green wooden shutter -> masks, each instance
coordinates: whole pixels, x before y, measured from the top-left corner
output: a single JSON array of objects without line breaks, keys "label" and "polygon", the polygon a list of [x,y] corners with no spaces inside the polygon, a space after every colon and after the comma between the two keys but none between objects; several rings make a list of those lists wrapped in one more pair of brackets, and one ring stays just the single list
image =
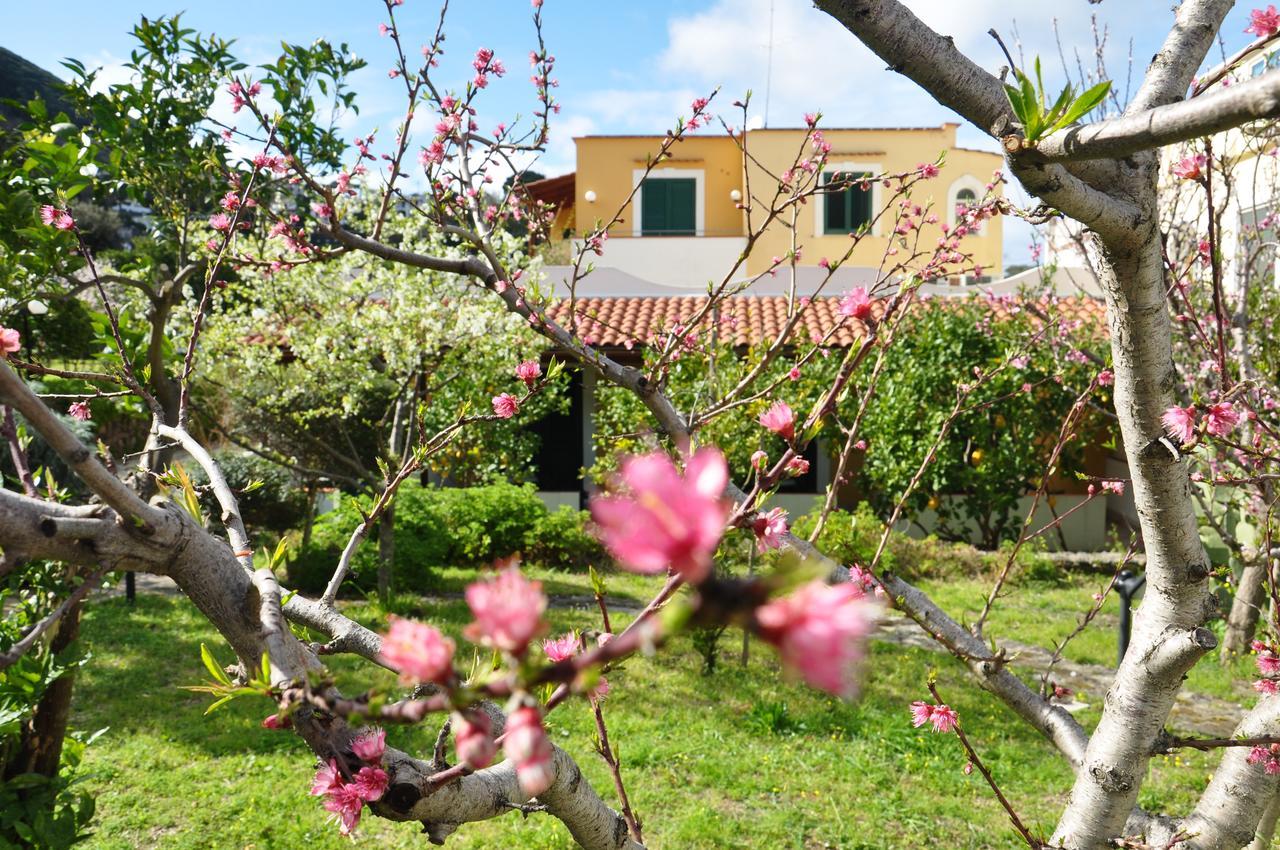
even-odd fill
[{"label": "green wooden shutter", "polygon": [[649,178],[641,185],[641,235],[696,235],[696,180],[684,178]]},{"label": "green wooden shutter", "polygon": [[[873,216],[872,205],[872,194],[873,188],[870,184],[864,189],[859,185],[852,186],[846,193],[849,197],[850,217],[849,229],[851,232],[870,222]],[[853,176],[857,178],[869,177],[869,174],[861,173]]]},{"label": "green wooden shutter", "polygon": [[[825,207],[824,232],[829,233],[847,232],[846,203],[847,205],[846,192],[825,194],[823,200]],[[823,175],[824,186],[840,179],[843,175],[828,173]]]},{"label": "green wooden shutter", "polygon": [[692,179],[670,179],[663,182],[668,182],[667,200],[668,216],[668,232],[672,234],[696,235],[696,181]]},{"label": "green wooden shutter", "polygon": [[[824,195],[824,232],[828,234],[845,234],[853,232],[872,219],[872,187],[868,186],[865,190],[859,185],[855,184],[839,192]],[[863,172],[852,173],[841,172],[823,174],[823,185],[846,180],[858,180],[871,175]]]},{"label": "green wooden shutter", "polygon": [[650,179],[643,182],[641,189],[641,205],[642,213],[641,230],[643,235],[665,232],[667,220],[667,187],[668,181]]}]

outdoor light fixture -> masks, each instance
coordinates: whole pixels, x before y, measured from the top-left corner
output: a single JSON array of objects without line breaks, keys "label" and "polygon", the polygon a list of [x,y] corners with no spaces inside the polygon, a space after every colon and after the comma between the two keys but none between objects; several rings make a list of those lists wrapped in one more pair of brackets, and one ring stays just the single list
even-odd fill
[{"label": "outdoor light fixture", "polygon": [[597,194],[592,190],[587,190],[584,194],[584,198],[587,203],[594,203],[597,199]]},{"label": "outdoor light fixture", "polygon": [[729,193],[731,201],[738,202],[741,200],[742,196],[741,192],[737,189],[734,189]]},{"label": "outdoor light fixture", "polygon": [[46,304],[39,300],[32,300],[27,303],[27,308],[32,315],[42,315],[47,314],[48,308]]}]

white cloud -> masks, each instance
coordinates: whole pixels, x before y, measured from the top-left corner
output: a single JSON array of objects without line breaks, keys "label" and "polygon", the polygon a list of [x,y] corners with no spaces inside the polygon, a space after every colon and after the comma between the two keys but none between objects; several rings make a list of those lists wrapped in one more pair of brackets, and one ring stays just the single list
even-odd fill
[{"label": "white cloud", "polygon": [[[804,112],[822,110],[827,126],[920,125],[949,120],[952,114],[902,76],[886,70],[885,63],[831,17],[807,4],[781,0],[716,0],[703,11],[671,19],[668,26],[669,44],[659,57],[659,66],[667,78],[722,87],[728,103],[753,90],[752,111],[763,113],[767,96],[769,123],[778,126],[798,125]],[[910,4],[915,14],[935,30],[953,38],[959,48],[978,63],[994,71],[1006,62],[987,30],[997,28],[1017,57],[1020,45],[1028,63],[1033,55],[1042,55],[1047,76],[1061,84],[1063,75],[1053,28],[1053,15],[1061,5],[1043,0],[1017,5],[1017,40],[1009,5],[1003,0],[919,0]],[[1079,45],[1086,60],[1092,55],[1093,42],[1089,18],[1075,13],[1061,26],[1064,45]],[[1125,39],[1112,37],[1108,56],[1114,72],[1123,70]],[[1136,20],[1133,8],[1107,11],[1121,27]],[[772,61],[768,57],[772,25]]]}]

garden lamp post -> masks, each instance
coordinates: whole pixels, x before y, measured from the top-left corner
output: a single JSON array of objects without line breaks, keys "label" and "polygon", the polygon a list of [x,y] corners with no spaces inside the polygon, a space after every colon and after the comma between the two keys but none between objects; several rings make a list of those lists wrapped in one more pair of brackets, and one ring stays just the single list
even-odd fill
[{"label": "garden lamp post", "polygon": [[1131,605],[1133,597],[1141,590],[1145,583],[1145,575],[1139,575],[1130,570],[1124,569],[1118,574],[1114,586],[1121,599],[1120,617],[1119,621],[1117,667],[1122,662],[1127,650],[1130,640],[1132,624]]}]

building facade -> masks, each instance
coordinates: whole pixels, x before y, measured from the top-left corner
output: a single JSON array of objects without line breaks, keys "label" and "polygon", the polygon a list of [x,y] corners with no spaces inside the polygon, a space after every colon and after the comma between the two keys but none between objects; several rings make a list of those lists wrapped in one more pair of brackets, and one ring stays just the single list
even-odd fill
[{"label": "building facade", "polygon": [[[912,202],[931,206],[938,222],[924,227],[921,244],[932,245],[955,220],[955,206],[980,200],[1003,160],[998,154],[956,147],[957,123],[928,128],[822,130],[831,147],[820,181],[859,180],[859,185],[820,196],[768,225],[758,237],[744,263],[730,273],[747,246],[749,233],[745,206],[750,198],[759,223],[778,185],[778,179],[807,149],[805,129],[756,129],[736,138],[725,135],[691,135],[671,148],[671,156],[646,173],[663,140],[662,136],[588,136],[576,138],[576,172],[529,185],[531,194],[557,207],[553,236],[576,250],[582,238],[614,219],[599,257],[592,257],[596,278],[579,282],[580,294],[636,296],[648,286],[650,294],[705,293],[708,283],[735,282],[764,274],[774,259],[790,252],[793,238],[800,249],[799,289],[811,290],[826,274],[817,264],[823,258],[841,258],[850,246],[850,237],[885,207],[889,192],[877,178],[941,161],[939,176],[918,186]],[[874,223],[828,286],[831,291],[874,281],[893,234],[890,215]],[[997,216],[964,243],[988,278],[1002,275],[1002,225]],[[781,293],[784,283],[774,277],[751,286],[751,294]],[[563,288],[566,270],[551,266],[547,281]]]}]

